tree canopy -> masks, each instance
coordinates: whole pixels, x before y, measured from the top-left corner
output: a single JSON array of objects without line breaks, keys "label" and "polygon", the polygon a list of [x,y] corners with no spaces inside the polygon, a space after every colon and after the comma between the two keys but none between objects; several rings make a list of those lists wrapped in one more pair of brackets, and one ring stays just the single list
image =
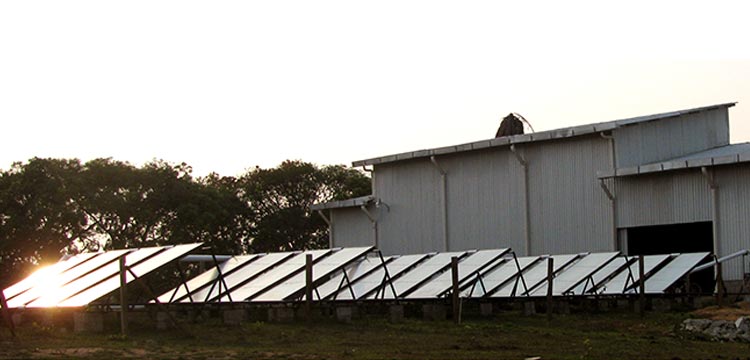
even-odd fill
[{"label": "tree canopy", "polygon": [[323,220],[310,211],[310,206],[315,203],[366,195],[370,193],[370,181],[362,172],[342,166],[320,166],[300,161],[285,161],[274,169],[253,168],[237,178],[212,174],[197,179],[192,176],[192,169],[186,164],[173,164],[156,160],[139,167],[109,158],[97,159],[83,163],[76,159],[52,159],[34,158],[25,163],[14,163],[8,171],[0,171],[0,285],[6,285],[26,274],[33,265],[57,261],[62,254],[82,251],[199,242],[207,243],[218,253],[239,254],[244,253],[319,248],[327,246],[327,227]]}]

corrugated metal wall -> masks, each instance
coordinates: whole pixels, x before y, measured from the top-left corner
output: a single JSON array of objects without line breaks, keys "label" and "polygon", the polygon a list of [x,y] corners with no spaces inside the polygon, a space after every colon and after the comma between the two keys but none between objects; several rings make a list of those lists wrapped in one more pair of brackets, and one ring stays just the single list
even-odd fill
[{"label": "corrugated metal wall", "polygon": [[[613,222],[609,200],[600,187],[596,175],[597,171],[611,168],[609,141],[597,135],[518,146],[518,150],[528,161],[531,250],[533,254],[613,250],[612,231]],[[435,158],[446,172],[447,186],[449,250],[484,248],[511,247],[521,254],[525,252],[523,168],[508,147],[502,147],[448,155]],[[445,250],[442,214],[442,184],[439,170],[426,158],[402,162],[376,165],[373,175],[376,196],[390,206],[390,212],[382,213],[379,228],[381,249],[386,253],[404,254]]]},{"label": "corrugated metal wall", "polygon": [[[331,229],[333,236],[333,247],[347,247],[368,246],[375,245],[375,240],[373,227],[371,222],[360,208],[355,207],[351,208],[342,208],[331,210],[331,219],[332,225]],[[371,211],[374,211],[371,206]]]},{"label": "corrugated metal wall", "polygon": [[729,143],[728,116],[728,108],[722,108],[686,115],[678,118],[634,124],[613,130],[616,147],[618,168],[642,165],[682,156]]},{"label": "corrugated metal wall", "polygon": [[597,179],[597,171],[611,169],[611,147],[609,141],[597,135],[561,141],[553,141],[521,148],[528,163],[530,219],[531,227],[531,254],[551,253],[556,254],[589,251],[608,251],[613,249],[611,205]]},{"label": "corrugated metal wall", "polygon": [[[715,179],[718,184],[719,223],[720,251],[721,255],[727,255],[740,250],[750,249],[750,164],[740,164],[738,165],[718,166],[713,168],[715,172]],[[725,278],[732,279],[742,279],[741,259],[729,261],[724,267]],[[750,271],[750,266],[746,261],[745,266],[746,271]]]},{"label": "corrugated metal wall", "polygon": [[[706,178],[698,169],[691,169],[617,178],[616,185],[618,228],[685,223],[703,221],[713,221],[711,191]],[[745,164],[712,167],[718,186],[718,221],[719,255],[724,256],[740,250],[750,249],[750,164]],[[729,280],[742,280],[742,264],[740,258],[726,263],[724,267],[724,277]],[[746,264],[746,271],[750,271],[750,265]]]},{"label": "corrugated metal wall", "polygon": [[455,155],[438,158],[439,163],[447,171],[448,205],[448,223],[450,250],[480,249],[510,247],[523,253],[525,239],[523,231],[524,217],[523,178],[523,169],[512,153],[506,147],[479,151],[469,154]]},{"label": "corrugated metal wall", "polygon": [[619,228],[705,221],[712,221],[710,189],[706,180],[699,169],[688,170],[623,177],[616,180],[615,187],[617,210],[617,220]]},{"label": "corrugated metal wall", "polygon": [[442,187],[439,172],[428,159],[417,159],[415,160],[377,165],[373,173],[374,195],[387,205],[390,210],[381,210],[379,224],[380,249],[386,254],[408,254],[423,253],[433,251],[443,251],[442,216],[441,208]]}]

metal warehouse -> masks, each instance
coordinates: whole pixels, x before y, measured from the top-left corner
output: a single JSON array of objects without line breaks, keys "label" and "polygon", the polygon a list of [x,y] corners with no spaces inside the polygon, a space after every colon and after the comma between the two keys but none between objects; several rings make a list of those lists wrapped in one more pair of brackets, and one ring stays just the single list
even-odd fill
[{"label": "metal warehouse", "polygon": [[[452,146],[409,152],[353,162],[354,166],[363,167],[372,173],[372,196],[314,205],[314,209],[330,223],[330,247],[376,246],[386,254],[406,254],[474,249],[512,248],[522,255],[618,251],[632,256],[676,252],[707,251],[724,256],[750,247],[750,144],[729,144],[728,110],[734,102],[710,106],[521,135],[509,136]],[[725,264],[724,279],[741,280],[748,267],[744,259]]]}]

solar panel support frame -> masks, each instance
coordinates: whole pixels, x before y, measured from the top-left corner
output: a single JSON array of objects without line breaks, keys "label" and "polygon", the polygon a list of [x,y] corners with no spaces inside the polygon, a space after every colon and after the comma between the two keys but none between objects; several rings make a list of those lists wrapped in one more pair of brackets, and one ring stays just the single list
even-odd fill
[{"label": "solar panel support frame", "polygon": [[187,295],[190,300],[191,303],[195,302],[194,301],[190,290],[187,284],[187,281],[185,273],[179,261],[176,264],[180,278],[181,283],[180,286],[175,287],[174,291],[170,297],[170,298],[168,302],[171,303],[175,298],[178,291],[180,287],[181,286],[185,288]]},{"label": "solar panel support frame", "polygon": [[[626,255],[622,255],[626,262],[621,267],[614,271],[608,276],[602,279],[598,284],[594,284],[590,290],[591,294],[596,295],[600,295],[600,292],[603,286],[618,275],[624,271],[628,271],[629,276],[626,279],[626,289],[628,284],[634,282],[634,279],[630,267],[632,264],[633,258]],[[593,274],[592,275],[592,282],[593,280]],[[585,294],[585,290],[584,292],[581,294]],[[624,266],[624,270],[622,270]]]},{"label": "solar panel support frame", "polygon": [[134,278],[134,282],[138,283],[143,289],[149,297],[151,297],[159,310],[165,313],[170,320],[177,329],[187,336],[192,337],[192,334],[179,325],[176,319],[168,309],[158,300],[158,296],[153,291],[150,286],[148,286],[142,278],[136,275],[129,265],[124,264],[124,269]]},{"label": "solar panel support frame", "polygon": [[[523,274],[523,270],[520,265],[518,258],[514,251],[511,253],[517,272],[513,277],[514,285],[510,295],[511,299],[512,298],[516,297],[516,294],[519,281],[520,281],[524,289],[524,293],[528,295],[529,291]],[[506,284],[511,280],[509,279],[504,281],[488,291],[481,297],[489,298],[493,294],[500,290]],[[524,267],[529,268],[534,264],[540,261],[543,257],[537,257],[534,261]]]},{"label": "solar panel support frame", "polygon": [[[311,279],[312,283],[312,291],[319,301],[323,299],[322,298],[319,292],[318,287],[326,282],[330,278],[321,278],[314,281],[314,277]],[[374,247],[371,247],[369,251],[357,257],[351,259],[345,263],[339,269],[344,272],[344,276],[347,276],[346,272],[346,266],[350,265],[360,258],[366,258],[369,253],[373,251]],[[303,295],[306,295],[306,293],[302,293],[301,295],[293,294],[284,299],[286,301],[299,301]],[[334,270],[328,275],[331,275],[338,270]],[[318,259],[313,262],[313,264],[316,263],[320,260]],[[332,254],[330,252],[327,256]],[[336,248],[339,249],[344,249],[342,248]]]},{"label": "solar panel support frame", "polygon": [[[341,290],[343,285],[345,281],[346,283],[353,300],[356,297],[353,291],[349,277],[346,271],[346,269],[342,269],[343,276],[341,281],[336,291],[333,296],[333,300],[335,301],[338,294]],[[318,297],[320,298],[320,296],[318,293]],[[317,292],[317,287],[316,290]]]},{"label": "solar panel support frame", "polygon": [[[380,286],[379,286],[375,296],[376,300],[380,292],[381,288],[383,291],[381,299],[385,299],[385,285],[387,281],[387,283],[391,289],[394,299],[398,305],[398,295],[393,284],[393,280],[390,275],[385,261],[381,251],[377,250],[382,265],[384,270],[384,276]],[[364,296],[368,294],[363,294]]]},{"label": "solar panel support frame", "polygon": [[220,268],[217,258],[213,249],[213,247],[211,247],[211,256],[218,274],[219,292],[219,296],[221,293],[221,286],[223,283],[226,293],[226,295],[228,298],[231,305],[233,301],[227,285],[223,276],[223,274]]},{"label": "solar panel support frame", "polygon": [[[627,255],[626,257],[626,268],[628,272],[628,278],[627,276],[626,281],[622,291],[623,295],[628,289],[628,288],[634,286],[636,282],[635,278],[633,275],[631,267],[632,264],[630,263],[631,259],[627,259]],[[636,261],[638,261],[638,259],[636,256]],[[635,292],[638,292],[637,288]]]},{"label": "solar panel support frame", "polygon": [[470,276],[475,276],[475,278],[471,283],[471,288],[467,297],[468,298],[472,297],[475,288],[477,283],[481,285],[483,292],[483,294],[487,294],[487,290],[483,280],[483,275],[478,271],[473,272]]},{"label": "solar panel support frame", "polygon": [[[341,291],[343,282],[346,280],[347,284],[352,300],[356,300],[356,295],[353,290],[353,285],[358,283],[360,280],[365,278],[377,271],[382,267],[387,275],[388,271],[386,264],[392,261],[395,257],[390,257],[386,261],[380,250],[374,248],[373,252],[375,252],[380,260],[380,265],[376,266],[362,274],[358,278],[353,281],[349,278],[347,272],[346,274],[346,269],[341,269],[344,274],[345,279],[343,279],[336,291],[326,297],[327,300],[336,301],[338,296]],[[382,286],[382,280],[380,286]]]},{"label": "solar panel support frame", "polygon": [[[517,276],[521,279],[524,289],[524,291],[527,295],[528,297],[529,290],[526,283],[525,279],[521,270],[520,265],[514,251],[513,255],[514,259],[518,272],[519,276]],[[515,297],[515,294],[518,278],[516,280],[516,285],[514,285],[513,293],[511,297]]]},{"label": "solar panel support frame", "polygon": [[[282,258],[273,263],[273,264],[266,267],[261,271],[248,278],[247,278],[230,288],[226,288],[226,292],[228,293],[240,288],[250,282],[256,279],[276,267],[284,263],[292,258],[297,255],[301,254],[301,251],[291,251]],[[221,302],[221,293],[209,299],[208,297],[211,294],[212,290],[207,294],[207,299],[203,302],[206,303],[213,301]],[[254,259],[243,265],[234,269],[232,269],[232,273],[257,260],[259,258],[254,258]]]},{"label": "solar panel support frame", "polygon": [[127,268],[126,262],[126,257],[123,255],[118,259],[119,263],[119,273],[120,287],[119,291],[120,299],[120,306],[121,334],[126,337],[127,333],[127,326],[128,322],[127,317],[127,312],[128,308],[127,301],[127,278],[125,269]]},{"label": "solar panel support frame", "polygon": [[0,310],[2,313],[2,317],[11,334],[14,339],[16,336],[14,325],[10,315],[9,310],[3,289],[0,289]]}]

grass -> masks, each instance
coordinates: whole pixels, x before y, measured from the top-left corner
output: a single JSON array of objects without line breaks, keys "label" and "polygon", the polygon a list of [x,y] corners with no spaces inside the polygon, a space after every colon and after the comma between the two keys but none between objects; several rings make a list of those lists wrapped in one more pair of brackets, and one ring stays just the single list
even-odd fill
[{"label": "grass", "polygon": [[436,322],[409,319],[401,323],[388,323],[382,315],[357,319],[351,324],[337,323],[326,319],[310,323],[278,324],[256,322],[247,322],[240,326],[228,326],[213,318],[199,323],[185,323],[184,327],[192,336],[188,336],[176,330],[162,331],[134,324],[128,336],[116,335],[116,323],[109,334],[75,334],[62,327],[23,326],[19,330],[19,340],[10,340],[6,329],[0,329],[0,359],[14,358],[45,358],[56,359],[79,358],[226,359],[235,358],[258,359],[522,359],[539,356],[543,359],[750,359],[750,344],[709,342],[685,336],[675,329],[689,315],[682,313],[649,313],[644,319],[630,312],[588,313],[556,316],[549,323],[544,315],[522,316],[516,311],[508,311],[489,319],[473,318],[458,326],[448,321]]}]

